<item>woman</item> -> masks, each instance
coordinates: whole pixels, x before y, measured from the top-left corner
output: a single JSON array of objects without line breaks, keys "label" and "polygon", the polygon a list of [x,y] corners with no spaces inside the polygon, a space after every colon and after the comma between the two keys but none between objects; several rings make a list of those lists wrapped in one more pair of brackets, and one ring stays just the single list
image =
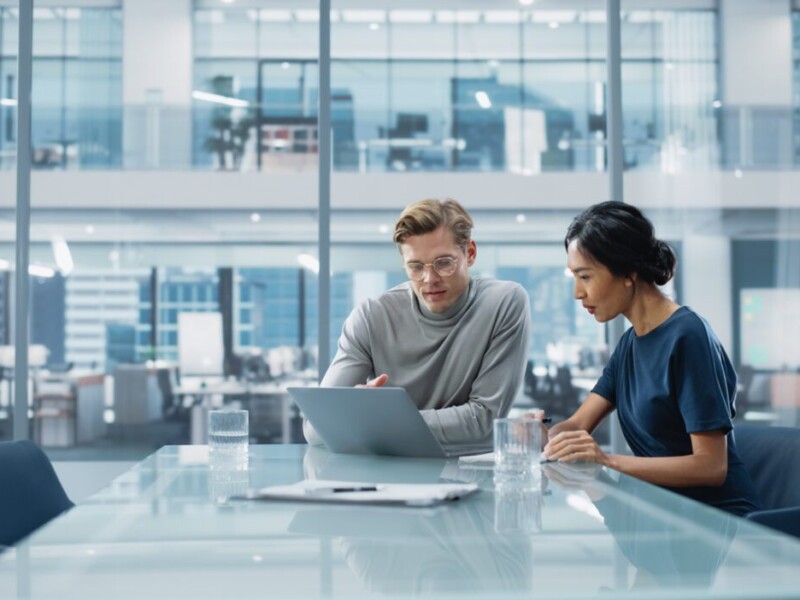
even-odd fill
[{"label": "woman", "polygon": [[[572,221],[565,239],[569,268],[575,279],[574,296],[601,324],[623,314],[633,326],[622,336],[599,381],[574,415],[550,429],[544,453],[549,460],[595,462],[741,516],[758,508],[757,496],[735,448],[732,433],[736,376],[729,359],[707,322],[688,307],[678,305],[658,290],[673,277],[676,259],[671,247],[654,237],[653,225],[636,207],[618,202],[606,202],[590,207]],[[589,433],[616,408],[626,441],[635,456],[605,454]]]}]

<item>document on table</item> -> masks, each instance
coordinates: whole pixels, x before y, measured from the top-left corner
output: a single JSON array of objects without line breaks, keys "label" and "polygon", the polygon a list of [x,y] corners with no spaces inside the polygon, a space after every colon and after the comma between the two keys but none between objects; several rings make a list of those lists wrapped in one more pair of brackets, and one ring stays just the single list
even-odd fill
[{"label": "document on table", "polygon": [[489,469],[494,467],[494,451],[480,454],[468,456],[463,456],[459,458],[459,466],[466,468],[485,468]]},{"label": "document on table", "polygon": [[431,506],[461,498],[474,493],[479,489],[475,483],[454,484],[390,484],[346,481],[304,480],[294,484],[268,487],[249,491],[246,497],[253,500],[334,503],[369,504],[415,506]]}]

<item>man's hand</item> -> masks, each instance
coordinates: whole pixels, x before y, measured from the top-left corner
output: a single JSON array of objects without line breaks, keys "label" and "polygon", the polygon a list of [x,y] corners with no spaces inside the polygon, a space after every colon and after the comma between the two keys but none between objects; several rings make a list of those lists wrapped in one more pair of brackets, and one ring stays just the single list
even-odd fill
[{"label": "man's hand", "polygon": [[364,384],[359,384],[355,386],[361,388],[366,387],[370,387],[374,388],[381,387],[387,383],[389,379],[388,374],[382,374],[371,380],[369,380]]}]

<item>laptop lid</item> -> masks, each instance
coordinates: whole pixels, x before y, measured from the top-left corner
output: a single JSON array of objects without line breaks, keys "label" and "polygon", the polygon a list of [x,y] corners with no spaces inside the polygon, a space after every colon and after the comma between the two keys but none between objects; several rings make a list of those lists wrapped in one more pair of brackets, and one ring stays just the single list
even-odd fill
[{"label": "laptop lid", "polygon": [[290,394],[331,452],[349,454],[371,454],[413,457],[445,457],[449,455],[437,441],[404,388],[390,387],[373,388],[331,387],[309,388],[287,388]]}]

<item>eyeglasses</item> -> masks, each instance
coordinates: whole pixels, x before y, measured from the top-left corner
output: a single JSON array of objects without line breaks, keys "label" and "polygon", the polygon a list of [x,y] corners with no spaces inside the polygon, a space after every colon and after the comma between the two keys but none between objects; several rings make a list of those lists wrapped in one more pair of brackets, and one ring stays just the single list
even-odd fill
[{"label": "eyeglasses", "polygon": [[417,262],[413,262],[405,264],[405,270],[410,280],[419,281],[424,279],[425,269],[431,267],[440,277],[448,277],[454,275],[458,266],[458,260],[450,257],[439,257],[431,263],[424,264]]}]

